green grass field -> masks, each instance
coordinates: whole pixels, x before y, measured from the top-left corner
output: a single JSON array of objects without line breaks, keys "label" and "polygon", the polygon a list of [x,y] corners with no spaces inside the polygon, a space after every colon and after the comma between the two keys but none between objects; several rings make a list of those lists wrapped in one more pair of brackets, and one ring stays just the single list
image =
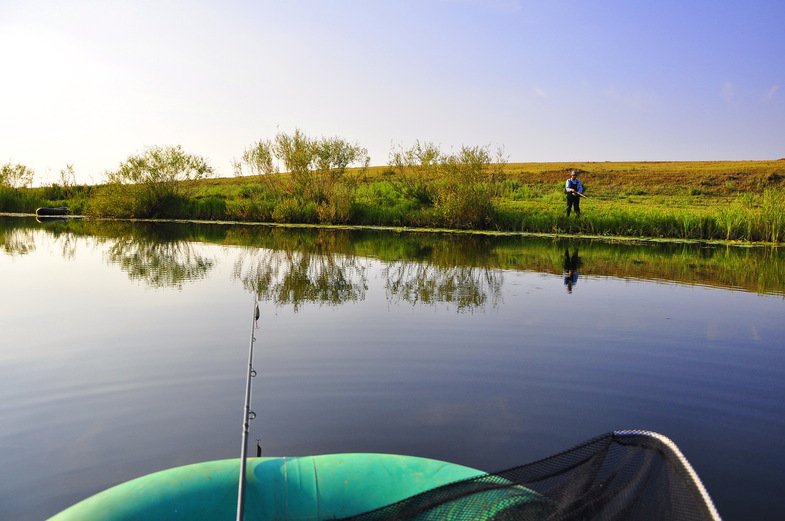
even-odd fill
[{"label": "green grass field", "polygon": [[[781,206],[785,188],[785,160],[768,161],[696,162],[507,163],[501,171],[489,164],[488,171],[467,181],[443,174],[404,176],[387,166],[348,170],[340,179],[327,182],[316,176],[311,180],[321,186],[311,198],[293,192],[288,174],[205,179],[186,183],[181,195],[146,205],[138,185],[72,187],[67,193],[58,186],[0,191],[0,211],[33,212],[36,206],[68,205],[74,212],[93,216],[178,218],[186,219],[464,229],[521,232],[779,243],[785,240],[785,218]],[[566,216],[563,184],[572,168],[578,169],[586,190],[581,219]]]}]

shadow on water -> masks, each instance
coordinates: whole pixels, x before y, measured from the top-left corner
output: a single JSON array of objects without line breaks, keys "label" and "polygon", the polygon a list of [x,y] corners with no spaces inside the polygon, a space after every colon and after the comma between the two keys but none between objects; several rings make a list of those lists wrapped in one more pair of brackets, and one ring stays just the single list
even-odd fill
[{"label": "shadow on water", "polygon": [[734,289],[767,294],[784,294],[781,281],[785,279],[785,252],[781,248],[718,246],[675,243],[612,243],[595,240],[532,238],[436,233],[403,233],[369,230],[341,230],[209,224],[193,224],[79,220],[63,222],[37,223],[33,219],[1,218],[0,223],[0,251],[10,255],[25,255],[36,250],[35,234],[46,233],[59,245],[65,258],[72,258],[79,237],[88,237],[107,246],[106,260],[120,267],[129,277],[155,287],[181,287],[185,282],[204,278],[217,262],[198,253],[194,244],[203,243],[244,247],[234,266],[233,275],[250,292],[256,292],[262,299],[298,307],[307,302],[334,305],[364,299],[367,287],[367,262],[372,259],[382,262],[388,300],[417,304],[452,303],[461,311],[496,305],[500,297],[504,270],[537,272],[563,276],[566,292],[573,293],[580,277],[607,277],[663,281]]}]

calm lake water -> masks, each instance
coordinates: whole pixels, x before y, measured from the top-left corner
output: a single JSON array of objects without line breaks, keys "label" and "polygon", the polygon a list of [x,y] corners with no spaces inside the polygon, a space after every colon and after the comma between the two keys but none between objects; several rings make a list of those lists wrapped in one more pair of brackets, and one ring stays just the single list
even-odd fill
[{"label": "calm lake water", "polygon": [[530,462],[617,428],[642,428],[664,433],[678,444],[704,481],[724,519],[785,519],[785,252],[777,249],[610,243],[559,239],[275,228],[260,226],[147,224],[81,221],[37,223],[34,219],[4,217],[0,225],[0,519],[40,520],[102,489],[149,472],[193,462],[238,456],[253,295],[260,294],[262,314],[256,353],[252,437],[260,439],[265,455],[299,455],[342,452],[383,452],[425,456],[492,471]]}]

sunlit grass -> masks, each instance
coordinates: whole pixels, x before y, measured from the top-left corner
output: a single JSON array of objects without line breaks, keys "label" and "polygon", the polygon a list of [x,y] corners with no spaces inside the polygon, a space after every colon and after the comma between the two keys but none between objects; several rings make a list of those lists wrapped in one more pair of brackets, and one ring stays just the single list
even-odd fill
[{"label": "sunlit grass", "polygon": [[[160,214],[168,217],[248,221],[457,228],[523,232],[671,238],[682,239],[781,242],[785,240],[785,218],[781,209],[781,193],[785,192],[785,161],[569,163],[512,163],[503,165],[503,174],[472,178],[470,191],[446,175],[420,178],[424,196],[413,190],[389,166],[349,170],[321,201],[310,201],[292,193],[287,174],[203,179],[189,182],[188,196],[174,198]],[[101,208],[102,194],[110,188],[98,187],[80,191],[79,198],[50,198],[55,192],[51,188],[11,190],[0,199],[0,211],[33,211],[35,205],[64,204],[99,215],[138,216],[131,205],[124,207],[122,193],[112,195],[111,206]],[[563,185],[569,169],[580,169],[588,198],[582,201],[582,218],[566,217]],[[468,196],[477,197],[477,204],[467,203]]]}]

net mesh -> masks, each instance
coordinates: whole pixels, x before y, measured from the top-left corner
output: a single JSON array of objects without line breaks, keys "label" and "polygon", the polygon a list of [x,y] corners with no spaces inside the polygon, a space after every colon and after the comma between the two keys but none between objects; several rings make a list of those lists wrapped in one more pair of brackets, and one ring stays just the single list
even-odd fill
[{"label": "net mesh", "polygon": [[550,520],[573,521],[649,520],[668,521],[719,520],[719,516],[696,474],[673,442],[663,436],[643,431],[617,431],[593,439],[565,452],[528,464],[500,472],[487,474],[433,489],[382,508],[349,518],[343,521],[417,520],[421,521],[470,520],[519,521]]}]

